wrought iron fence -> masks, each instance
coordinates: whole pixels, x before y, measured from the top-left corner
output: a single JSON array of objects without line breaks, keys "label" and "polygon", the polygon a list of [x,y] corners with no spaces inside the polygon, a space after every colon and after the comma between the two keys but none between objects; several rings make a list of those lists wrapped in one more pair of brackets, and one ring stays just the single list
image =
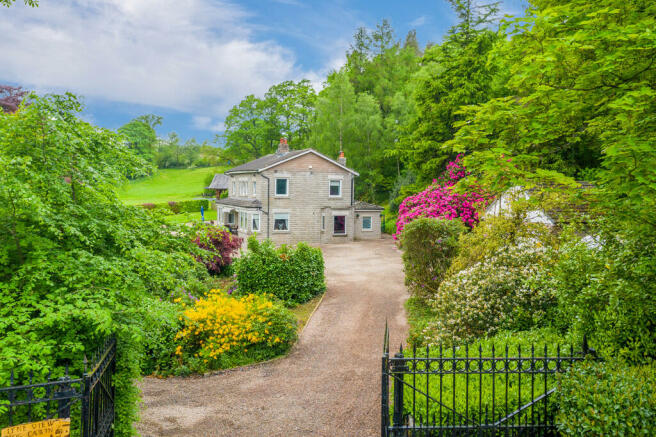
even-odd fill
[{"label": "wrought iron fence", "polygon": [[[386,326],[382,364],[381,436],[390,436],[534,436],[553,436],[558,434],[555,418],[555,404],[551,398],[556,389],[556,374],[565,371],[574,363],[595,355],[584,339],[582,350],[576,353],[571,346],[564,355],[559,347],[551,350],[546,346],[524,350],[519,346],[512,348],[506,346],[501,349],[477,347],[472,350],[467,346],[412,349],[411,355],[401,349],[391,357],[389,350],[389,333]],[[392,394],[390,399],[390,381]]]},{"label": "wrought iron fence", "polygon": [[81,378],[71,378],[67,367],[63,377],[53,379],[50,373],[45,382],[35,383],[33,372],[29,373],[27,384],[15,384],[15,375],[12,369],[10,376],[10,386],[0,388],[0,427],[17,425],[34,421],[57,418],[70,418],[72,408],[80,419],[80,428],[82,437],[98,437],[113,436],[114,408],[114,391],[113,378],[116,362],[116,340],[110,337],[92,358],[93,367],[87,372],[87,358],[84,359],[85,371]]}]

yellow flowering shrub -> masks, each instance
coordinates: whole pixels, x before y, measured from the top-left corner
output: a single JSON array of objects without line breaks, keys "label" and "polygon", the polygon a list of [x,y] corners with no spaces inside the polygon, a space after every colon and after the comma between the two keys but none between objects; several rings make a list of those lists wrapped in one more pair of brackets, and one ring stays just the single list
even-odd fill
[{"label": "yellow flowering shrub", "polygon": [[176,353],[182,362],[186,360],[195,368],[225,368],[271,358],[287,351],[296,340],[296,321],[294,315],[282,305],[274,302],[266,295],[251,294],[241,297],[233,297],[220,290],[211,290],[206,297],[199,299],[191,306],[185,307],[182,318],[183,328],[175,335],[178,342]]}]

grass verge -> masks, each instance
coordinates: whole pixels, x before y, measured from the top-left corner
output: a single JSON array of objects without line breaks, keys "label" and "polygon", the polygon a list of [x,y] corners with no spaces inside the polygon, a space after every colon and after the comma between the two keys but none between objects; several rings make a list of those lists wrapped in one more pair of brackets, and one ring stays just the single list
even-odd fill
[{"label": "grass verge", "polygon": [[304,303],[289,309],[296,317],[298,322],[298,332],[300,333],[303,329],[309,320],[311,316],[323,298],[324,294],[323,293],[316,296],[308,302]]},{"label": "grass verge", "polygon": [[436,315],[432,308],[422,299],[412,296],[405,301],[404,305],[409,326],[409,330],[408,343],[419,347],[425,345],[425,340],[423,332],[430,321],[435,320]]}]

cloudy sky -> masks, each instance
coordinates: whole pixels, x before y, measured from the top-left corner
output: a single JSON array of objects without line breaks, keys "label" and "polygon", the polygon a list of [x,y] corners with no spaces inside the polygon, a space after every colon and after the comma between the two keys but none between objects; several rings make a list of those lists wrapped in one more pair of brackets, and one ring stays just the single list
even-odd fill
[{"label": "cloudy sky", "polygon": [[[319,87],[327,72],[342,65],[354,31],[361,26],[372,28],[384,18],[390,19],[399,40],[411,29],[416,29],[421,45],[429,41],[439,42],[456,18],[445,0],[334,0],[326,1],[286,0],[41,0],[38,8],[25,7],[19,0],[10,8],[0,7],[0,51],[3,55],[0,70],[0,83],[7,83],[42,92],[71,91],[84,97],[86,119],[104,127],[116,128],[138,115],[153,113],[165,117],[159,133],[178,132],[182,138],[212,139],[221,130],[226,111],[248,94],[262,95],[270,85],[286,80],[309,79]],[[506,8],[510,10],[521,0],[506,0]]]}]

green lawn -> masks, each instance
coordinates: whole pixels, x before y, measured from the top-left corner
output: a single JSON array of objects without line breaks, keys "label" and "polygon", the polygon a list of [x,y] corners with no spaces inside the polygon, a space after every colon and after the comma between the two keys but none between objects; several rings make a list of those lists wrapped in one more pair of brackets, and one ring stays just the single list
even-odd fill
[{"label": "green lawn", "polygon": [[[119,189],[118,194],[121,201],[127,204],[160,203],[170,201],[177,201],[190,200],[201,195],[205,184],[205,178],[208,174],[223,173],[228,167],[216,167],[214,168],[179,169],[165,169],[159,170],[152,176],[132,181]],[[198,220],[201,216],[198,212]]]},{"label": "green lawn", "polygon": [[[174,214],[163,217],[167,223],[174,224],[179,224],[192,222],[201,220],[201,216],[200,211],[196,212],[185,212],[178,214]],[[217,220],[217,211],[213,209],[209,209],[204,211],[204,216],[205,220]]]}]

